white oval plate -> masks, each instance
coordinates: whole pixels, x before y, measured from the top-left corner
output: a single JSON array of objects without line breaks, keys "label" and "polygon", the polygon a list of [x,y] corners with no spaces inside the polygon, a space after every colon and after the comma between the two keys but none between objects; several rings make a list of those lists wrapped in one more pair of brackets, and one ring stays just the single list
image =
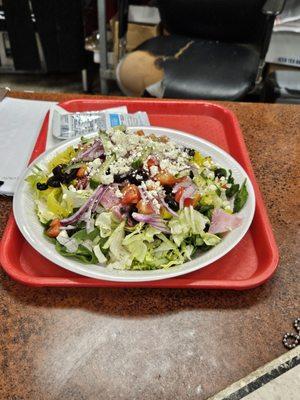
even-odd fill
[{"label": "white oval plate", "polygon": [[247,187],[249,195],[247,202],[239,214],[243,219],[242,225],[225,236],[221,242],[210,250],[179,266],[172,267],[168,270],[132,271],[126,271],[113,270],[101,265],[88,265],[82,264],[78,261],[63,257],[55,251],[54,246],[43,234],[43,227],[39,222],[34,209],[34,204],[29,186],[25,181],[26,177],[31,174],[32,167],[36,164],[43,166],[58,153],[62,152],[66,148],[71,145],[75,145],[81,138],[78,138],[65,142],[53,149],[47,151],[39,156],[26,170],[20,178],[13,200],[13,209],[16,222],[23,235],[35,250],[54,263],[70,271],[86,276],[98,279],[123,282],[139,282],[165,279],[189,273],[204,267],[219,259],[231,250],[243,237],[249,228],[252,221],[255,209],[255,197],[253,188],[250,180],[243,168],[228,154],[220,148],[205,140],[176,130],[158,127],[136,127],[129,130],[134,131],[141,129],[147,134],[165,135],[179,143],[198,150],[206,156],[210,155],[216,163],[227,169],[231,169],[236,182],[241,184],[247,177]]}]

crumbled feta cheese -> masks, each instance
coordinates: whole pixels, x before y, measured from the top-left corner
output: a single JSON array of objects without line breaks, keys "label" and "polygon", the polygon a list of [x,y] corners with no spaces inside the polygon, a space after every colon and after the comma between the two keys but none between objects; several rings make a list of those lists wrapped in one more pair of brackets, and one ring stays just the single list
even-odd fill
[{"label": "crumbled feta cheese", "polygon": [[157,166],[154,165],[150,167],[150,170],[151,176],[155,176],[158,172],[159,171]]},{"label": "crumbled feta cheese", "polygon": [[208,169],[204,169],[202,172],[203,175],[209,179],[214,179],[214,175],[215,176],[213,171],[211,171]]},{"label": "crumbled feta cheese", "polygon": [[153,199],[151,203],[151,204],[153,207],[154,211],[159,212],[160,208],[160,206],[159,202],[155,199]]},{"label": "crumbled feta cheese", "polygon": [[94,169],[96,166],[96,168],[100,166],[102,162],[101,162],[100,158],[97,158],[91,162],[91,165]]},{"label": "crumbled feta cheese", "polygon": [[103,175],[101,178],[101,183],[106,185],[110,184],[114,182],[114,175],[112,174],[108,174],[110,175]]},{"label": "crumbled feta cheese", "polygon": [[170,161],[166,159],[165,159],[161,161],[160,164],[161,168],[163,169],[167,169],[170,165]]},{"label": "crumbled feta cheese", "polygon": [[115,195],[120,198],[123,196],[122,192],[118,189],[115,191]]},{"label": "crumbled feta cheese", "polygon": [[146,183],[147,188],[150,188],[154,190],[158,190],[161,186],[159,181],[149,180],[147,180]]}]

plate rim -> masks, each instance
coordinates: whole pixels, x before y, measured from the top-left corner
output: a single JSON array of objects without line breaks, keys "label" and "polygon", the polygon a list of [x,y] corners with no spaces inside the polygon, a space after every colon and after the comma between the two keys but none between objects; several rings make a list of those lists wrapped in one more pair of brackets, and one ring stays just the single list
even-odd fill
[{"label": "plate rim", "polygon": [[[212,148],[228,159],[231,163],[236,164],[242,173],[247,179],[247,186],[249,194],[249,199],[251,195],[253,205],[242,232],[239,237],[225,248],[222,252],[209,259],[207,262],[203,262],[199,265],[191,266],[188,271],[183,271],[181,267],[187,263],[167,269],[132,271],[128,270],[128,272],[136,274],[136,276],[127,277],[121,276],[117,276],[118,270],[114,270],[115,276],[104,275],[99,271],[87,270],[81,271],[82,266],[85,267],[87,266],[78,262],[78,266],[75,268],[67,264],[73,262],[77,263],[77,261],[72,259],[68,259],[53,251],[54,257],[46,253],[40,248],[43,244],[32,239],[22,224],[22,217],[20,217],[18,199],[21,195],[21,190],[25,183],[25,178],[33,166],[53,152],[69,143],[71,145],[80,139],[80,136],[67,141],[64,141],[56,146],[45,151],[32,161],[23,172],[18,181],[13,199],[13,213],[18,228],[27,242],[38,252],[44,257],[60,267],[68,270],[79,275],[89,277],[93,279],[120,282],[146,282],[167,279],[182,275],[186,275],[209,265],[221,258],[232,250],[243,238],[248,231],[253,220],[256,207],[256,198],[254,189],[250,178],[248,174],[238,161],[223,149],[211,142],[207,140],[187,132],[171,128],[156,126],[139,126],[127,128],[130,130],[148,129],[153,130],[157,129],[161,132],[167,132],[171,134],[175,134],[180,137],[191,136],[201,144],[202,143]],[[97,133],[93,133],[83,136],[88,137],[93,137]],[[62,263],[58,262],[57,257],[62,257]],[[145,276],[138,276],[141,272]],[[176,141],[177,138],[171,138]],[[122,270],[122,273],[127,272]]]}]

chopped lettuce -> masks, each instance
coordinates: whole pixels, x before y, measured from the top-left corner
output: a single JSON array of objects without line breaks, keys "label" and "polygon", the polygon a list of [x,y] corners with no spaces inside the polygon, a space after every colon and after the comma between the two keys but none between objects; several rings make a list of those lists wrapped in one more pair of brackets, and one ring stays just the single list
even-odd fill
[{"label": "chopped lettuce", "polygon": [[123,240],[122,244],[124,245],[131,255],[133,259],[135,259],[142,263],[146,256],[148,249],[147,243],[154,242],[154,236],[160,234],[160,231],[150,226],[149,226],[144,229],[144,224],[139,222],[136,226],[134,231],[126,236]]},{"label": "chopped lettuce", "polygon": [[85,264],[97,264],[98,260],[93,251],[88,250],[87,248],[81,245],[79,245],[77,251],[73,253],[68,252],[65,246],[64,246],[57,241],[55,247],[57,252],[62,255],[66,257],[70,257],[76,259],[81,262]]},{"label": "chopped lettuce", "polygon": [[40,221],[44,224],[56,218],[64,218],[71,214],[73,210],[73,203],[68,199],[64,199],[62,195],[62,190],[59,188],[50,188],[44,191],[38,191],[38,196],[35,200],[35,203],[37,215]]},{"label": "chopped lettuce", "polygon": [[186,207],[179,212],[179,216],[175,217],[170,220],[168,225],[171,230],[171,232],[174,242],[179,247],[183,240],[192,234],[197,235],[201,235],[204,233],[204,229],[207,222],[209,222],[208,218],[204,216],[199,212],[191,207]]},{"label": "chopped lettuce", "polygon": [[202,236],[202,238],[205,244],[209,246],[214,246],[218,244],[221,240],[222,239],[218,236],[214,234],[208,233],[204,233]]},{"label": "chopped lettuce", "polygon": [[100,232],[100,236],[103,238],[109,237],[114,229],[116,228],[119,223],[119,220],[117,219],[116,218],[112,212],[101,212],[97,217],[95,222],[95,226],[99,228]]},{"label": "chopped lettuce", "polygon": [[66,217],[72,213],[73,209],[73,203],[68,199],[64,199],[62,195],[62,192],[60,188],[54,188],[49,194],[46,201],[47,205],[49,211],[55,214],[55,216],[59,218],[63,218]]},{"label": "chopped lettuce", "polygon": [[107,265],[119,269],[124,269],[131,265],[132,259],[131,255],[125,248],[122,244],[125,234],[124,228],[125,226],[125,221],[122,221],[112,233],[106,242],[103,246],[103,249],[109,249],[109,253],[111,262]]},{"label": "chopped lettuce", "polygon": [[72,190],[63,184],[62,187],[63,199],[70,204],[72,204],[73,208],[80,208],[88,199],[93,193],[93,190],[89,189],[85,190],[74,190]]},{"label": "chopped lettuce", "polygon": [[101,250],[100,246],[98,245],[100,244],[97,245],[93,247],[93,251],[98,260],[99,264],[100,262],[101,264],[106,262],[107,260],[107,259]]},{"label": "chopped lettuce", "polygon": [[76,153],[76,152],[72,146],[69,146],[67,149],[62,152],[58,154],[48,163],[49,171],[50,173],[54,167],[60,164],[67,164],[75,157]]}]

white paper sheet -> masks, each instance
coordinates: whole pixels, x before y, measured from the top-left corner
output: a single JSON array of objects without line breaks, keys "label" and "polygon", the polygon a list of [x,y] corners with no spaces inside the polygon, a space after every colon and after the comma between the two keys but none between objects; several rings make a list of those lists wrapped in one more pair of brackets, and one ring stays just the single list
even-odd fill
[{"label": "white paper sheet", "polygon": [[[46,114],[50,109],[50,122],[47,135],[46,150],[61,144],[63,140],[56,138],[53,134],[53,112],[57,107],[57,102],[52,102],[17,99],[6,97],[0,104],[0,181],[5,182],[0,187],[0,195],[13,195],[19,176],[26,168]],[[126,105],[121,107],[103,110],[107,112],[112,111],[127,112]]]},{"label": "white paper sheet", "polygon": [[52,102],[16,99],[7,97],[0,103],[0,181],[4,181],[4,184],[0,186],[0,194],[13,195],[14,190],[19,176],[26,167],[28,162],[45,116],[51,105],[57,103]]}]

